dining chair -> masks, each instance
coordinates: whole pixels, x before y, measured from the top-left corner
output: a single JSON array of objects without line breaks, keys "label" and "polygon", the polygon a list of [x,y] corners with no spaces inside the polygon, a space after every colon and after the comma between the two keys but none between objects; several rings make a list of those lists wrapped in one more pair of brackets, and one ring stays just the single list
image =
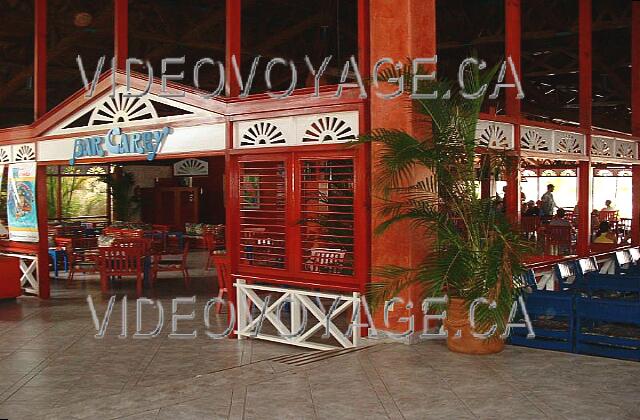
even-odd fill
[{"label": "dining chair", "polygon": [[619,217],[619,211],[617,210],[604,210],[599,212],[599,220],[602,221],[613,222],[617,222]]},{"label": "dining chair", "polygon": [[205,231],[203,234],[203,239],[205,246],[207,254],[207,259],[205,265],[205,271],[210,270],[212,266],[213,258],[216,254],[219,254],[224,251],[225,246],[223,238],[221,241],[220,235],[212,230],[210,231]]},{"label": "dining chair", "polygon": [[67,279],[67,285],[69,285],[73,282],[74,278],[77,273],[88,274],[93,274],[98,272],[98,263],[97,238],[71,238],[71,241],[63,241],[67,256],[69,272]]},{"label": "dining chair", "polygon": [[567,225],[547,225],[545,228],[545,232],[548,255],[559,255],[562,250],[571,253],[573,244],[572,235],[572,227]]},{"label": "dining chair", "polygon": [[340,249],[318,248],[310,248],[310,258],[306,261],[305,270],[312,272],[319,272],[335,274],[340,274],[344,266],[346,251]]},{"label": "dining chair", "polygon": [[189,241],[185,241],[183,247],[182,254],[179,259],[175,259],[169,258],[165,255],[159,255],[154,258],[152,273],[152,284],[156,283],[159,273],[172,272],[181,272],[183,275],[185,288],[190,289],[190,278],[187,263],[190,245]]},{"label": "dining chair", "polygon": [[138,297],[142,295],[143,287],[143,265],[142,260],[144,255],[141,247],[109,247],[107,248],[100,248],[98,262],[100,273],[100,280],[102,293],[108,293],[109,289],[109,280],[114,278],[131,277],[135,277],[136,281],[136,293]]},{"label": "dining chair", "polygon": [[[212,257],[213,264],[215,265],[216,270],[218,293],[217,298],[223,299],[226,294],[227,300],[229,297],[229,291],[233,287],[232,284],[230,269],[230,262],[229,257],[225,254],[214,254]],[[216,305],[216,313],[221,313],[222,304],[218,303]]]},{"label": "dining chair", "polygon": [[528,239],[536,239],[538,230],[540,226],[540,216],[521,216],[520,230],[521,234],[525,236]]}]

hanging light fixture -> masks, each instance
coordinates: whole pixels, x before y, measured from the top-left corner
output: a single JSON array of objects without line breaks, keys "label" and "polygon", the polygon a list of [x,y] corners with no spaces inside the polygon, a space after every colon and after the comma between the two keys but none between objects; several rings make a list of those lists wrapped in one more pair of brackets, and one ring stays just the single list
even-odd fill
[{"label": "hanging light fixture", "polygon": [[76,27],[84,28],[90,26],[92,22],[93,18],[91,14],[87,12],[80,12],[76,14],[75,14],[73,22]]}]

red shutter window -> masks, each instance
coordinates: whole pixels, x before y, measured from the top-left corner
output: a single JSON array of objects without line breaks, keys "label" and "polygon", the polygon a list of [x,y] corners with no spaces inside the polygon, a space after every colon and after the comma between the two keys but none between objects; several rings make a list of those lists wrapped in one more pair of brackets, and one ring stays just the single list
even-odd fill
[{"label": "red shutter window", "polygon": [[354,275],[354,163],[351,157],[341,159],[301,159],[299,167],[301,172],[300,177],[301,200],[300,204],[301,220],[301,270],[307,272],[334,274],[350,276]]},{"label": "red shutter window", "polygon": [[286,227],[286,203],[285,199],[286,179],[284,161],[249,161],[240,163],[240,201],[239,205],[240,215],[240,237],[239,264],[281,269],[286,269],[285,235]]}]

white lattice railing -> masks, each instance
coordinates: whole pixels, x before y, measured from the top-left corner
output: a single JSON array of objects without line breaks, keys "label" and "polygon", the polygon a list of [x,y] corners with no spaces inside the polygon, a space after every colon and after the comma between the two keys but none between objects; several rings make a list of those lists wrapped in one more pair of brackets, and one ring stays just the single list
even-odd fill
[{"label": "white lattice railing", "polygon": [[587,155],[586,144],[586,138],[583,134],[561,130],[554,130],[524,125],[520,127],[520,147],[523,152],[549,154],[554,154],[563,156],[572,155],[578,157]]},{"label": "white lattice railing", "polygon": [[[360,337],[358,310],[360,303],[360,294],[355,292],[351,295],[333,294],[307,290],[251,284],[247,284],[244,280],[238,279],[235,284],[237,291],[237,301],[238,327],[236,333],[239,339],[248,338],[255,338],[319,350],[329,350],[339,348],[349,348],[358,346]],[[341,330],[335,322],[342,317],[348,320]],[[326,331],[330,336],[324,339],[318,338]],[[329,302],[326,307],[321,301]]]},{"label": "white lattice railing", "polygon": [[28,293],[39,295],[39,285],[37,269],[38,263],[38,258],[35,256],[23,254],[0,253],[0,255],[10,257],[19,258],[19,265],[21,273],[20,283],[23,290]]},{"label": "white lattice railing", "polygon": [[476,144],[481,147],[497,149],[514,150],[514,128],[513,124],[503,123],[485,120],[479,120],[476,129]]},{"label": "white lattice railing", "polygon": [[638,160],[638,146],[636,141],[603,136],[592,136],[592,141],[591,154],[593,157],[610,159],[617,159],[634,161]]},{"label": "white lattice railing", "polygon": [[479,120],[476,130],[476,141],[478,146],[499,149],[510,150],[514,148],[515,140],[519,142],[523,155],[550,157],[554,156],[560,159],[575,158],[575,159],[586,158],[589,154],[595,158],[617,161],[640,161],[640,153],[637,142],[633,140],[610,137],[598,135],[593,135],[591,149],[587,150],[585,135],[577,132],[524,125],[520,125],[520,135],[518,140],[514,138],[514,124],[486,120]]}]

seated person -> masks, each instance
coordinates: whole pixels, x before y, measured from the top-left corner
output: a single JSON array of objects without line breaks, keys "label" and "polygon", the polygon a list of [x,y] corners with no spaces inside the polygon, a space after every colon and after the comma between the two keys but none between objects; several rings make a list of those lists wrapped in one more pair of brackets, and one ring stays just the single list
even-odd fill
[{"label": "seated person", "polygon": [[600,213],[597,209],[594,209],[591,214],[591,224],[594,229],[595,229],[595,226],[598,226],[600,222],[600,217],[599,219]]},{"label": "seated person", "polygon": [[531,200],[525,204],[524,212],[523,215],[526,216],[539,216],[540,212],[539,208],[538,208],[533,200]]},{"label": "seated person", "polygon": [[617,239],[615,234],[610,230],[610,224],[606,221],[602,221],[599,226],[598,232],[596,233],[596,237],[594,238],[593,243],[608,244],[612,244],[616,243]]},{"label": "seated person", "polygon": [[556,213],[556,216],[550,221],[549,225],[554,226],[571,226],[571,222],[567,219],[565,217],[566,213],[564,209],[563,208],[559,208]]}]

